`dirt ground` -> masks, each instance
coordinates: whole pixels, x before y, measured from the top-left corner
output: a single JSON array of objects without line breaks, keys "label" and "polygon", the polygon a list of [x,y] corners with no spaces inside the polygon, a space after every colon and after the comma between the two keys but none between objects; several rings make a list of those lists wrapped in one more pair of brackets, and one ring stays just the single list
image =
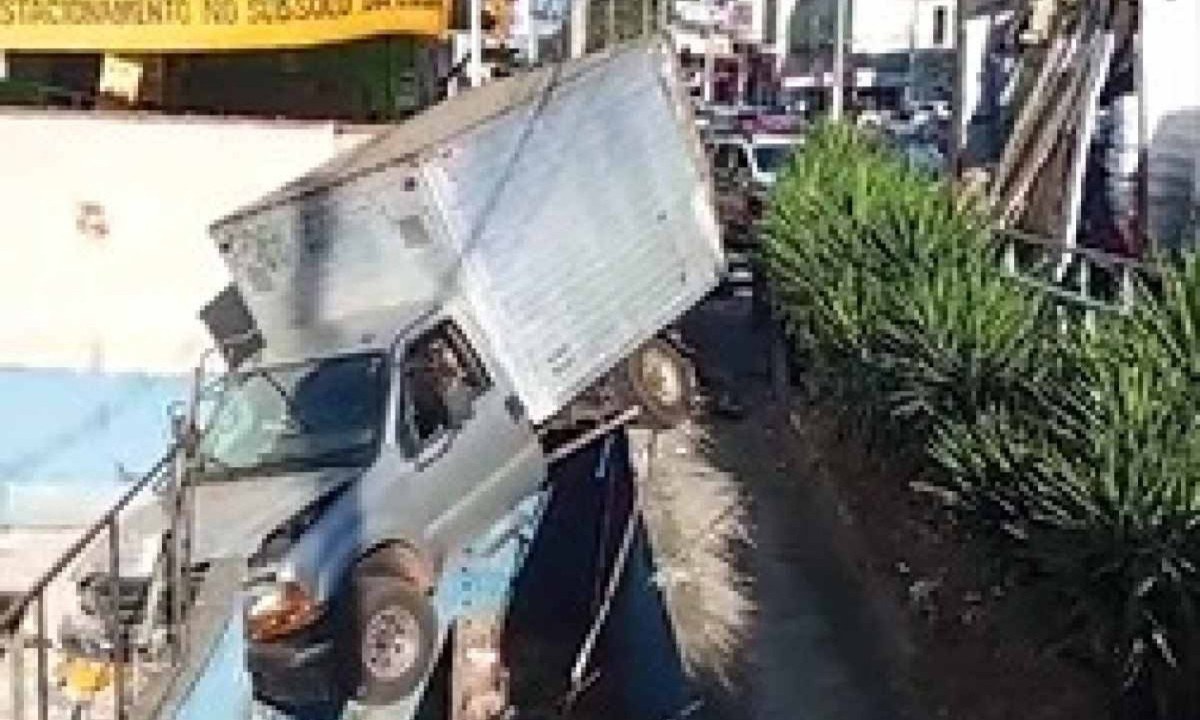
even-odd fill
[{"label": "dirt ground", "polygon": [[1020,603],[981,570],[987,560],[926,500],[907,487],[908,474],[852,440],[841,438],[821,408],[793,405],[788,418],[798,455],[807,460],[807,476],[837,500],[845,529],[841,543],[868,593],[901,619],[901,660],[895,667],[896,683],[923,717],[962,720],[999,720],[1019,717],[1028,720],[1070,720],[1108,717],[1103,690],[1095,677],[1067,661],[1042,652],[1032,634],[1028,606]]},{"label": "dirt ground", "polygon": [[708,462],[739,479],[749,504],[750,530],[743,563],[757,612],[743,649],[744,669],[737,692],[721,716],[765,720],[803,718],[850,720],[865,718],[984,720],[1075,720],[1108,716],[1096,679],[1071,664],[1038,651],[1015,601],[984,581],[981,562],[928,503],[906,486],[910,477],[900,461],[841,436],[826,410],[771,392],[768,333],[751,327],[746,307],[733,300],[706,305],[689,323],[688,336],[715,381],[737,388],[747,408],[746,418],[736,422],[712,418],[703,421]]}]

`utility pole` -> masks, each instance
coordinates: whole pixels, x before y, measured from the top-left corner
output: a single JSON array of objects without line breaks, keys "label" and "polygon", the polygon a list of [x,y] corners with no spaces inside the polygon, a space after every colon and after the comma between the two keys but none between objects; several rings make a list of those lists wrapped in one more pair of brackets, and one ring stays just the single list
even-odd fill
[{"label": "utility pole", "polygon": [[657,0],[658,20],[658,31],[661,33],[666,32],[669,18],[668,5],[669,0]]},{"label": "utility pole", "polygon": [[616,43],[617,39],[616,6],[616,0],[607,0],[607,27],[606,38],[607,46],[611,47]]},{"label": "utility pole", "polygon": [[848,0],[836,0],[836,13],[833,70],[834,74],[830,113],[831,119],[837,121],[842,118],[844,107],[845,61],[845,47],[847,4]]},{"label": "utility pole", "polygon": [[530,66],[534,66],[538,64],[539,58],[539,49],[540,37],[536,23],[535,18],[534,6],[535,0],[524,0],[525,16],[525,22],[527,30],[527,61]]},{"label": "utility pole", "polygon": [[715,51],[713,42],[714,38],[715,24],[711,18],[705,27],[704,40],[705,40],[703,78],[703,99],[706,105],[713,104],[715,67]]},{"label": "utility pole", "polygon": [[910,108],[917,101],[916,94],[917,71],[916,67],[919,11],[920,0],[912,0],[911,16],[909,22],[909,32],[908,73],[905,96],[906,103]]},{"label": "utility pole", "polygon": [[641,9],[641,16],[642,24],[641,33],[643,37],[649,36],[652,32],[652,7],[651,0],[642,0]]},{"label": "utility pole", "polygon": [[967,120],[965,112],[966,92],[966,20],[967,4],[966,0],[956,0],[954,24],[955,49],[954,80],[952,87],[952,116],[949,161],[950,177],[961,180],[963,168],[963,152],[966,142],[966,128]]},{"label": "utility pole", "polygon": [[483,78],[482,57],[482,0],[471,0],[470,7],[469,54],[468,75],[471,87],[479,87],[482,83]]},{"label": "utility pole", "polygon": [[570,27],[570,58],[580,58],[586,53],[587,39],[587,26],[589,7],[588,0],[572,0],[571,4]]}]

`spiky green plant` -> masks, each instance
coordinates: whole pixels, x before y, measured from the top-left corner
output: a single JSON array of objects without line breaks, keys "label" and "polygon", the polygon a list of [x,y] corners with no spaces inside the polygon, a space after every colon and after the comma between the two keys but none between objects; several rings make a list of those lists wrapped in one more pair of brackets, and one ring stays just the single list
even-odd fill
[{"label": "spiky green plant", "polygon": [[1037,364],[1032,362],[1042,330],[1040,297],[1017,286],[1001,272],[997,252],[989,240],[986,216],[975,207],[958,201],[944,184],[911,168],[873,138],[843,125],[824,125],[814,132],[777,187],[767,217],[766,264],[785,317],[799,336],[808,338],[825,386],[841,398],[897,422],[918,439],[945,414],[973,416],[995,402],[1008,402],[1018,387],[1033,388]]},{"label": "spiky green plant", "polygon": [[1093,336],[1082,338],[1070,353],[1078,376],[1047,391],[1041,412],[996,413],[977,423],[948,422],[935,433],[931,455],[944,472],[940,481],[944,496],[1005,534],[1014,560],[1026,570],[1030,589],[1049,600],[1040,604],[1055,621],[1062,643],[1083,651],[1107,671],[1115,688],[1151,701],[1138,711],[1164,718],[1195,717],[1200,710],[1192,683],[1200,664],[1200,407],[1195,379],[1200,321],[1200,263],[1191,258],[1165,271],[1161,293],[1141,292],[1133,317],[1108,319]]},{"label": "spiky green plant", "polygon": [[1111,676],[1115,695],[1148,699],[1131,717],[1200,717],[1200,699],[1191,682],[1200,666],[1200,261],[1193,256],[1169,265],[1155,288],[1142,287],[1132,316],[1106,318],[1093,333],[1078,327],[1062,333],[1044,297],[1006,277],[988,235],[986,217],[852,128],[830,125],[818,129],[781,179],[769,209],[763,258],[783,316],[814,362],[812,370],[835,400],[858,409],[857,419],[871,426],[901,426],[931,460],[926,486],[991,535],[1057,632],[1059,644],[1083,653]]}]

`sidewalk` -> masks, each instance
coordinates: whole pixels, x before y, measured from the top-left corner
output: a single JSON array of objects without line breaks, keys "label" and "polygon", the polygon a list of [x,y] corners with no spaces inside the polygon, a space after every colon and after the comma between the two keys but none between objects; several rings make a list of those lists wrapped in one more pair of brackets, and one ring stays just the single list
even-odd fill
[{"label": "sidewalk", "polygon": [[[731,704],[716,716],[757,720],[894,720],[907,717],[892,686],[893,641],[886,621],[878,616],[838,549],[833,535],[838,509],[806,483],[787,432],[773,403],[768,386],[769,345],[766,334],[752,329],[748,301],[732,299],[711,301],[693,313],[685,325],[685,335],[696,348],[707,375],[716,376],[738,392],[747,411],[743,420],[702,419],[695,433],[670,432],[661,438],[656,473],[671,475],[692,487],[731,478],[748,508],[748,539],[738,557],[749,582],[754,618],[743,646],[739,687]],[[694,514],[681,503],[680,518]]]}]

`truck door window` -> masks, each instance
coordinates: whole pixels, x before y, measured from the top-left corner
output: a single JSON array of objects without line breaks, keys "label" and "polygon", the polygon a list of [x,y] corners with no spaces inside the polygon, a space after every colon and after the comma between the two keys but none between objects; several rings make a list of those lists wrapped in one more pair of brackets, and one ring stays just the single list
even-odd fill
[{"label": "truck door window", "polygon": [[414,454],[441,434],[458,429],[470,419],[476,399],[490,387],[491,380],[459,330],[451,323],[445,321],[418,338],[407,350],[404,361],[404,386],[402,394],[402,409],[397,436],[408,454]]}]

